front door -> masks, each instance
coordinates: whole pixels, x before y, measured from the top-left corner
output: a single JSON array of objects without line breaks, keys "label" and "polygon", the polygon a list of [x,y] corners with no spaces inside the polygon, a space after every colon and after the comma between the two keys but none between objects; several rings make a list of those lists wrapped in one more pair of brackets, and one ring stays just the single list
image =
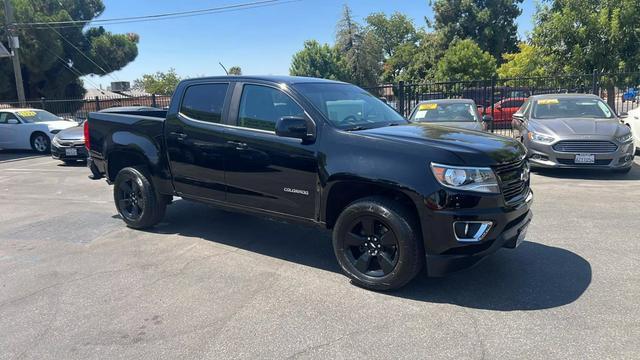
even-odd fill
[{"label": "front door", "polygon": [[177,115],[169,116],[165,123],[165,135],[171,170],[175,189],[178,195],[202,199],[225,200],[225,183],[224,174],[226,141],[225,136],[225,126],[221,125],[224,121],[226,100],[230,85],[226,83],[196,83],[186,87]]},{"label": "front door", "polygon": [[20,124],[9,124],[9,120],[14,120],[19,121],[15,115],[9,112],[0,112],[0,148],[12,149],[16,147],[17,143],[18,132]]},{"label": "front door", "polygon": [[315,144],[306,144],[298,139],[280,137],[275,134],[275,122],[283,116],[306,116],[304,110],[288,95],[279,89],[269,86],[254,84],[244,84],[239,102],[234,100],[237,115],[236,126],[227,130],[229,149],[229,154],[226,165],[227,197],[228,202],[243,206],[262,209],[309,219],[314,219],[318,168]]}]

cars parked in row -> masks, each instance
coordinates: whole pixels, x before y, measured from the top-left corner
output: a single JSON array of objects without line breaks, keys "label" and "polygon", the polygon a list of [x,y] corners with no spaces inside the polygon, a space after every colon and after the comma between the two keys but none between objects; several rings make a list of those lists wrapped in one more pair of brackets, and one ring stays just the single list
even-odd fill
[{"label": "cars parked in row", "polygon": [[413,110],[409,118],[412,122],[431,123],[441,125],[480,131],[487,131],[488,125],[492,118],[486,114],[483,118],[479,113],[478,108],[474,101],[469,99],[446,99],[444,100],[432,100],[420,102]]},{"label": "cars parked in row", "polygon": [[581,94],[552,94],[531,96],[513,116],[513,127],[516,131],[516,135],[527,147],[531,165],[539,167],[608,169],[618,172],[628,172],[632,167],[635,151],[632,134],[629,127],[625,125],[608,104],[595,95]]},{"label": "cars parked in row", "polygon": [[0,110],[0,149],[32,150],[41,154],[45,154],[50,152],[51,142],[54,136],[62,130],[76,126],[76,122],[64,119],[44,110],[27,108],[18,108],[14,109],[4,109]]},{"label": "cars parked in row", "polygon": [[493,106],[489,106],[482,109],[482,114],[492,116],[493,120],[494,126],[498,128],[505,128],[510,126],[511,124],[513,114],[518,111],[527,99],[528,98],[508,98],[497,102]]},{"label": "cars parked in row", "polygon": [[377,290],[387,290],[401,287],[417,275],[425,264],[429,275],[437,276],[471,266],[502,247],[514,248],[524,240],[532,216],[529,171],[524,145],[514,139],[468,130],[408,121],[367,91],[350,84],[314,78],[233,76],[189,79],[181,82],[175,91],[166,117],[108,113],[91,113],[85,125],[91,159],[113,187],[114,202],[119,215],[130,228],[143,229],[159,223],[174,195],[225,209],[287,219],[332,229],[334,253],[344,273],[360,286]]}]

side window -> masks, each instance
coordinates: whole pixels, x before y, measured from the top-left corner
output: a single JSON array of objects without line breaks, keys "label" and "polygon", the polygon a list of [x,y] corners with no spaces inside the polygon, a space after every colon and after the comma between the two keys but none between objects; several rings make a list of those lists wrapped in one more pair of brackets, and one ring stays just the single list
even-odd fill
[{"label": "side window", "polygon": [[11,113],[2,112],[1,114],[0,112],[0,124],[5,124],[11,119],[17,119],[17,117]]},{"label": "side window", "polygon": [[202,84],[189,86],[186,90],[181,105],[180,112],[184,115],[196,120],[218,123],[222,123],[222,112],[226,94],[227,92],[228,84]]},{"label": "side window", "polygon": [[281,91],[270,87],[255,85],[245,85],[243,91],[240,103],[238,122],[239,126],[255,129],[274,131],[276,122],[280,118],[286,116],[303,116],[305,111],[287,95]]},{"label": "side window", "polygon": [[513,100],[512,103],[512,107],[520,108],[523,105],[524,101],[525,100]]}]

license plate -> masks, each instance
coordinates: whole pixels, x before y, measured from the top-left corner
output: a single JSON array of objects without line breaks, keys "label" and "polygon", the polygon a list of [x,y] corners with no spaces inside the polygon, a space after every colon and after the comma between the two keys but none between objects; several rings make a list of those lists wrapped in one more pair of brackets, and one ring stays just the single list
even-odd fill
[{"label": "license plate", "polygon": [[528,225],[527,225],[521,229],[516,240],[516,247],[518,247],[525,239],[527,231]]},{"label": "license plate", "polygon": [[70,149],[65,149],[65,155],[70,156],[77,156],[78,154],[77,149],[73,149],[74,148]]},{"label": "license plate", "polygon": [[577,164],[594,164],[595,162],[595,155],[593,154],[576,154],[574,162]]}]

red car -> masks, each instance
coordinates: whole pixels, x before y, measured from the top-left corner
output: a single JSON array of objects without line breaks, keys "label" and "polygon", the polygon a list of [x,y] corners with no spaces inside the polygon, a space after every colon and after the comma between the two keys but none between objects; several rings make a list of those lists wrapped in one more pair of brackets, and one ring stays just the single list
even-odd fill
[{"label": "red car", "polygon": [[493,117],[494,124],[511,124],[512,119],[512,115],[521,107],[526,100],[526,98],[506,98],[494,104],[493,109],[490,107],[485,107],[482,111],[482,115],[489,115]]}]

